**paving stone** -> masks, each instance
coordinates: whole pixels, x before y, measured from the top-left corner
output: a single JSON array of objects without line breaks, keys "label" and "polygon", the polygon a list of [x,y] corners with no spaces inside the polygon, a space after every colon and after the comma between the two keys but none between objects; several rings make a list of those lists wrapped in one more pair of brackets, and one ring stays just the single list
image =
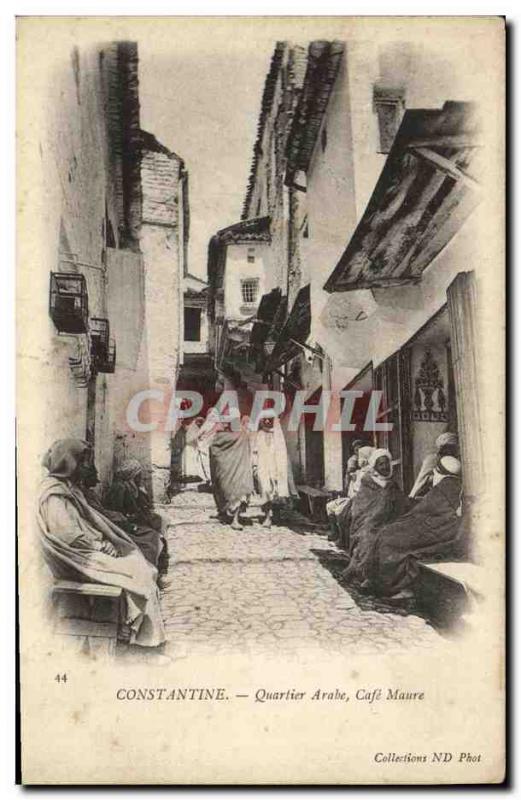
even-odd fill
[{"label": "paving stone", "polygon": [[327,539],[312,528],[307,520],[295,514],[286,514],[284,518],[293,529],[278,524],[267,531],[260,526],[254,512],[249,512],[250,522],[242,531],[234,531],[214,518],[215,509],[211,495],[187,490],[159,509],[170,522],[167,530],[170,552],[169,577],[174,581],[162,597],[162,607],[173,656],[179,646],[183,651],[222,657],[234,652],[267,653],[273,655],[282,650],[286,656],[311,647],[319,647],[326,652],[374,653],[434,646],[439,636],[418,616],[386,612],[383,602],[364,597],[362,607],[321,561],[330,552],[334,564],[342,563],[343,557]]}]

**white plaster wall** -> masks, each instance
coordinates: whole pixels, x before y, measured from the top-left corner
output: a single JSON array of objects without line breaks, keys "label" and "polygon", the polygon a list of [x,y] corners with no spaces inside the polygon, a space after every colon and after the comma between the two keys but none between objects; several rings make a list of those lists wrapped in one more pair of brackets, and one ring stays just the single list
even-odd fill
[{"label": "white plaster wall", "polygon": [[170,382],[174,380],[179,362],[180,345],[179,295],[181,288],[179,269],[177,243],[177,233],[168,227],[145,224],[141,228],[140,242],[145,268],[145,324],[147,331],[151,383]]},{"label": "white plaster wall", "polygon": [[[227,249],[224,282],[224,297],[225,317],[229,319],[245,319],[254,314],[262,296],[266,292],[265,273],[264,275],[268,245],[264,243],[254,243],[241,245],[228,245]],[[245,310],[241,290],[241,280],[240,279],[259,278],[259,288],[256,303]],[[255,248],[255,262],[250,264],[247,260],[247,255],[249,248]]]},{"label": "white plaster wall", "polygon": [[[340,432],[333,429],[333,425],[339,422],[341,413],[341,402],[339,392],[331,392],[331,399],[324,432],[324,475],[325,485],[328,489],[338,491],[342,490],[342,436]],[[327,367],[328,374],[324,381],[324,387],[331,391],[331,369],[328,362]]]},{"label": "white plaster wall", "polygon": [[[303,274],[303,284],[311,281],[314,318],[316,305],[321,306],[324,301],[322,287],[345,248],[346,238],[355,229],[356,217],[351,108],[348,75],[348,60],[343,59],[317,141],[307,177],[307,192],[306,196],[308,216],[309,237],[306,241],[305,253],[307,262]],[[321,141],[324,128],[327,132],[327,143],[324,150]]]},{"label": "white plaster wall", "polygon": [[[335,352],[331,352],[329,331],[324,326],[321,316],[330,296],[323,291],[323,286],[345,248],[346,240],[355,229],[357,220],[355,160],[354,156],[356,144],[353,137],[361,133],[354,123],[352,106],[357,103],[357,97],[352,97],[352,74],[359,65],[352,66],[353,57],[348,46],[329,102],[307,176],[307,190],[306,199],[309,235],[302,250],[302,283],[311,283],[312,330],[311,339],[321,345],[333,357],[333,363],[343,362],[343,343]],[[340,490],[342,486],[342,447],[341,434],[331,430],[331,423],[340,416],[340,399],[335,395],[332,399],[328,423],[324,432],[324,465],[325,487],[330,490]],[[338,383],[334,369],[324,365],[323,374],[319,379],[325,389],[330,389]],[[304,384],[309,395],[316,389],[317,379],[316,370],[304,370]],[[327,136],[326,146],[321,145],[324,128]]]},{"label": "white plaster wall", "polygon": [[[76,352],[76,338],[59,336],[49,315],[49,283],[51,271],[59,271],[60,253],[60,223],[68,241],[68,248],[82,261],[101,267],[102,225],[105,213],[108,162],[97,53],[81,51],[80,56],[79,83],[79,102],[70,58],[64,51],[50,71],[42,73],[31,113],[40,134],[34,145],[25,142],[21,154],[31,179],[31,196],[38,213],[25,222],[24,230],[33,230],[34,240],[20,240],[19,255],[21,267],[18,288],[19,363],[18,374],[20,392],[30,396],[38,388],[38,415],[24,415],[21,404],[18,424],[22,435],[25,431],[26,463],[39,464],[44,453],[55,439],[67,437],[86,437],[86,389],[75,386],[68,364],[68,357]],[[88,285],[90,316],[105,316],[105,285],[101,271],[80,266]],[[100,388],[97,406],[97,425],[102,437],[106,429],[106,409],[110,388],[103,390],[102,379],[98,378]],[[73,265],[61,262],[61,271],[76,271]],[[101,471],[106,477],[106,464],[102,463]],[[21,182],[21,203],[24,190]]]},{"label": "white plaster wall", "polygon": [[[46,588],[51,584],[50,572],[40,559],[35,509],[41,479],[47,474],[42,465],[42,458],[52,443],[59,438],[86,438],[87,389],[75,385],[68,363],[69,356],[76,354],[77,337],[59,336],[49,314],[50,272],[59,271],[60,227],[62,222],[70,250],[78,254],[80,260],[100,265],[102,244],[102,223],[105,213],[107,154],[100,91],[97,52],[80,52],[79,103],[69,52],[46,53],[47,68],[35,69],[30,37],[21,37],[18,73],[20,80],[33,89],[30,96],[20,97],[17,111],[30,137],[17,141],[20,170],[17,183],[18,236],[17,241],[17,471],[19,483],[18,503],[20,547],[33,549],[34,557],[25,563],[22,590],[36,581],[42,589],[24,605],[29,630],[43,630],[49,619]],[[87,278],[91,315],[103,312],[103,285],[98,271],[79,268]],[[97,424],[105,430],[104,402],[108,398],[101,396]],[[106,439],[106,451],[112,452],[112,440]],[[101,465],[102,477],[108,477],[104,461]],[[72,265],[64,265],[62,271],[75,271]],[[109,215],[113,216],[110,196]]]},{"label": "white plaster wall", "polygon": [[127,421],[127,408],[133,396],[149,386],[147,339],[144,328],[145,316],[145,288],[144,267],[142,255],[128,251],[109,249],[107,253],[108,277],[108,295],[107,300],[109,316],[111,323],[111,333],[115,337],[117,349],[116,372],[112,375],[105,376],[111,394],[110,413],[110,424],[115,441],[114,466],[129,457],[138,458],[143,464],[146,471],[150,471],[150,449],[147,435],[130,430]]},{"label": "white plaster wall", "polygon": [[[374,42],[351,42],[347,43],[348,67],[347,89],[351,112],[351,135],[354,176],[354,188],[357,222],[362,216],[386,159],[386,154],[378,154],[379,144],[378,118],[373,109],[373,86],[380,76],[378,56],[378,47]],[[346,228],[344,243],[344,249],[354,229]]]},{"label": "white plaster wall", "polygon": [[150,447],[152,466],[152,486],[155,499],[161,501],[164,497],[171,455],[171,432],[165,430],[164,419],[168,407],[170,394],[177,378],[181,348],[180,328],[182,324],[179,318],[181,305],[179,299],[182,289],[177,232],[169,227],[144,223],[141,228],[140,243],[145,269],[145,320],[150,382],[151,388],[161,390],[165,396],[159,428],[150,435]]}]

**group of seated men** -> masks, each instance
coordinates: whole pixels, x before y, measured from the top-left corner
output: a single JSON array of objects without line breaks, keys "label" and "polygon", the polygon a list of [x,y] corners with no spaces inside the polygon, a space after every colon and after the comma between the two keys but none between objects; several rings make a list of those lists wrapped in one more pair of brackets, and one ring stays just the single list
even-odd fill
[{"label": "group of seated men", "polygon": [[436,441],[436,452],[426,456],[409,497],[404,494],[393,478],[393,456],[388,450],[369,446],[362,441],[353,442],[353,453],[347,465],[345,486],[343,496],[330,502],[327,507],[330,530],[329,538],[347,553],[348,565],[343,575],[346,579],[362,590],[400,602],[413,598],[420,562],[456,557],[462,551],[462,495],[461,468],[457,435],[445,432]]},{"label": "group of seated men", "polygon": [[47,475],[41,486],[38,509],[38,519],[44,555],[55,578],[84,582],[95,582],[117,586],[123,589],[124,605],[124,624],[130,645],[156,649],[166,641],[159,601],[159,590],[167,587],[168,553],[161,516],[153,512],[152,505],[143,483],[143,472],[140,462],[134,459],[124,461],[117,470],[110,488],[102,498],[94,490],[99,481],[91,447],[87,442],[73,438],[55,441],[44,458]]}]

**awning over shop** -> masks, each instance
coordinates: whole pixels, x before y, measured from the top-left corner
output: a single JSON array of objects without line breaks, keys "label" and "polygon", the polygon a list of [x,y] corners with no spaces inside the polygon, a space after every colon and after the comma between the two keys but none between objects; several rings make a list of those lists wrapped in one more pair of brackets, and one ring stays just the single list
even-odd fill
[{"label": "awning over shop", "polygon": [[273,351],[266,366],[267,371],[275,370],[300,353],[305,346],[311,330],[311,318],[310,285],[308,284],[299,291],[289,315],[280,333]]},{"label": "awning over shop", "polygon": [[216,366],[220,368],[227,364],[230,366],[237,354],[243,350],[248,348],[249,330],[233,321],[225,319],[221,329],[216,356]]},{"label": "awning over shop", "polygon": [[256,313],[256,320],[251,331],[250,340],[251,345],[255,347],[262,347],[267,338],[274,320],[278,307],[281,301],[282,293],[280,288],[276,288],[262,297]]},{"label": "awning over shop", "polygon": [[408,110],[405,114],[393,145],[369,203],[342,257],[324,287],[327,292],[340,292],[358,289],[392,286],[419,281],[424,270],[461,227],[480,200],[480,191],[476,176],[480,149],[478,121],[472,104],[447,102],[441,110]]},{"label": "awning over shop", "polygon": [[274,342],[278,341],[281,332],[286,322],[288,307],[288,300],[287,296],[282,296],[274,316],[273,322],[268,334],[267,340]]}]

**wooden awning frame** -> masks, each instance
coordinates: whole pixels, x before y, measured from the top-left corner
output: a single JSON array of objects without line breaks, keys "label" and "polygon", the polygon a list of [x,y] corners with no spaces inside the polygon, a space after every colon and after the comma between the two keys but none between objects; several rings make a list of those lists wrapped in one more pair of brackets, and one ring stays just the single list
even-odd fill
[{"label": "wooden awning frame", "polygon": [[363,215],[339,262],[324,286],[327,293],[395,286],[419,282],[425,269],[455,234],[481,199],[481,186],[468,168],[481,145],[477,116],[473,104],[448,102],[439,110],[408,110],[405,115],[379,179]]},{"label": "wooden awning frame", "polygon": [[[299,291],[289,314],[277,340],[275,347],[266,364],[266,372],[270,372],[286,363],[294,357],[303,349],[312,351],[316,355],[320,355],[314,349],[305,343],[311,329],[311,305],[310,284],[306,284]],[[302,321],[298,316],[304,312],[304,325],[302,331]]]}]

